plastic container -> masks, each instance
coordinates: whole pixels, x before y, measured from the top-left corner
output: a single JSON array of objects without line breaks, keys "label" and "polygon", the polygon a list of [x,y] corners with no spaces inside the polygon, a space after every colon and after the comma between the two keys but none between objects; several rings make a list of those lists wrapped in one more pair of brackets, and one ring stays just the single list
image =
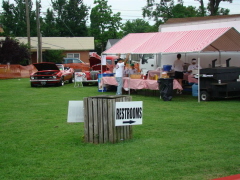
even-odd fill
[{"label": "plastic container", "polygon": [[164,71],[163,73],[162,71],[161,78],[169,78],[168,74],[166,74],[168,73]]},{"label": "plastic container", "polygon": [[110,77],[114,78],[113,75],[114,77],[114,73],[110,73],[106,74],[98,74],[98,92],[106,92],[107,90],[107,85],[104,85],[101,83],[102,77]]},{"label": "plastic container", "polygon": [[193,84],[192,87],[192,96],[198,97],[198,84]]},{"label": "plastic container", "polygon": [[171,70],[172,66],[173,65],[163,65],[163,71],[167,71],[167,72]]}]

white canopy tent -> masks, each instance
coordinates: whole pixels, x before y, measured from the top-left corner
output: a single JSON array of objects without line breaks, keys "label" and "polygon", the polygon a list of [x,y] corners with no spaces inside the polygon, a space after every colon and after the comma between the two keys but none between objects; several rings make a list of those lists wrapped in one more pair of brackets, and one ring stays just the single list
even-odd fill
[{"label": "white canopy tent", "polygon": [[[219,52],[224,51],[240,51],[240,34],[235,28],[231,27],[225,28],[212,29],[196,30],[175,32],[167,32],[145,33],[131,33],[126,36],[109,49],[103,52],[102,54],[119,54],[117,53],[125,54],[129,53],[134,54],[158,54],[183,53],[188,53],[193,52],[197,53],[206,52],[211,52],[215,51]],[[198,57],[198,63],[200,63],[200,57]]]}]

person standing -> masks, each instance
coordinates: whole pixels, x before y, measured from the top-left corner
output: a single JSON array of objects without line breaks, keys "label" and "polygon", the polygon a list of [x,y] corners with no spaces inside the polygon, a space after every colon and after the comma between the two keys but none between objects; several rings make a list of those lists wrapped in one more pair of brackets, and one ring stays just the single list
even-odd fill
[{"label": "person standing", "polygon": [[[173,68],[175,72],[175,78],[179,83],[181,86],[182,88],[183,73],[183,69],[184,63],[181,59],[181,54],[177,54],[177,60],[174,61]],[[177,90],[177,94],[182,94],[182,91],[181,90]]]},{"label": "person standing", "polygon": [[122,94],[123,80],[124,68],[126,64],[129,59],[130,54],[127,54],[126,58],[124,61],[121,57],[120,59],[120,55],[119,53],[119,58],[117,59],[117,63],[115,67],[116,71],[115,74],[115,78],[118,84],[117,89],[116,95],[117,93],[117,95],[121,95]]}]

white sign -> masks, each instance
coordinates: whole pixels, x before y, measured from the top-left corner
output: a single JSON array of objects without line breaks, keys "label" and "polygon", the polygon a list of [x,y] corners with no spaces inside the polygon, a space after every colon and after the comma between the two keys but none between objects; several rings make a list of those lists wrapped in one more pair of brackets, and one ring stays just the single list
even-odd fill
[{"label": "white sign", "polygon": [[75,82],[82,82],[86,75],[85,73],[81,72],[75,72]]},{"label": "white sign", "polygon": [[83,101],[69,101],[68,111],[68,115],[67,122],[75,123],[76,122],[84,122],[84,114]]},{"label": "white sign", "polygon": [[115,117],[115,126],[119,126],[134,125],[138,125],[142,124],[143,108],[142,109],[143,102],[141,101],[133,101],[129,102],[116,102]]},{"label": "white sign", "polygon": [[102,55],[101,58],[101,65],[106,65],[106,55]]}]

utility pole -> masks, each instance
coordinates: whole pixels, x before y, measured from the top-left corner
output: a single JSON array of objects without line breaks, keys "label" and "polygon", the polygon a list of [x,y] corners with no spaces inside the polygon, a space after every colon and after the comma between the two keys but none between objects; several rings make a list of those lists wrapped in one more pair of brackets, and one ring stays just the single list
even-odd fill
[{"label": "utility pole", "polygon": [[25,0],[26,11],[26,15],[27,29],[28,43],[28,50],[30,54],[29,64],[32,64],[31,55],[31,46],[30,31],[30,25],[29,10],[29,5],[28,0]]},{"label": "utility pole", "polygon": [[38,53],[37,62],[42,62],[42,47],[41,36],[40,25],[39,10],[39,2],[36,0],[36,14],[37,24],[37,28],[38,44],[38,51],[37,51]]}]

